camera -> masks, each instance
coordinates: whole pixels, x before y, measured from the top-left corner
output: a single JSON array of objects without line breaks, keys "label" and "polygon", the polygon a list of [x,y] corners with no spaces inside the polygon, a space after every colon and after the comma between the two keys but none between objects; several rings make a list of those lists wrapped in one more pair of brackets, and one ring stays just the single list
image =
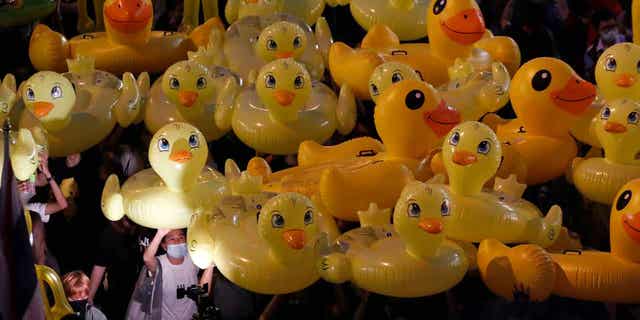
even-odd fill
[{"label": "camera", "polygon": [[197,312],[192,316],[192,320],[220,320],[219,309],[215,307],[209,298],[208,291],[208,284],[203,285],[205,286],[192,285],[188,287],[178,286],[177,291],[177,299],[182,299],[186,297],[196,302],[197,308]]}]

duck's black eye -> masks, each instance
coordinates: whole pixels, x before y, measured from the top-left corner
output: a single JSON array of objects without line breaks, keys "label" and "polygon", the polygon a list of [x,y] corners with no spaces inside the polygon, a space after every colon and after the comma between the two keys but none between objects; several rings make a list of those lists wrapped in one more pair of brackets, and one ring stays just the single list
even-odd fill
[{"label": "duck's black eye", "polygon": [[402,80],[403,80],[403,76],[401,72],[397,71],[393,73],[391,79],[392,83],[396,83]]},{"label": "duck's black eye", "polygon": [[630,124],[637,124],[639,119],[639,117],[638,112],[634,111],[628,114],[627,121]]},{"label": "duck's black eye", "polygon": [[276,50],[278,46],[277,47],[277,43],[274,40],[270,39],[268,41],[267,39],[266,45],[268,50]]},{"label": "duck's black eye", "polygon": [[300,89],[304,87],[304,78],[301,76],[296,76],[296,78],[294,80],[294,85],[296,89]]},{"label": "duck's black eye", "polygon": [[189,141],[189,146],[192,148],[198,148],[199,146],[199,140],[197,136],[198,135],[192,134],[189,138],[188,143]]},{"label": "duck's black eye", "polygon": [[601,112],[601,119],[605,120],[609,119],[611,113],[611,109],[610,111],[609,107],[604,107],[602,111]]},{"label": "duck's black eye", "polygon": [[630,190],[625,190],[625,191],[621,193],[616,202],[616,210],[619,211],[625,209],[631,200],[632,196],[632,191]]},{"label": "duck's black eye", "polygon": [[202,89],[206,88],[207,84],[207,82],[205,78],[203,77],[199,77],[197,80],[197,81],[196,85],[198,89]]},{"label": "duck's black eye", "polygon": [[304,215],[304,221],[305,225],[309,225],[309,224],[313,223],[313,214],[312,210],[307,210]]},{"label": "duck's black eye", "polygon": [[458,144],[460,139],[460,135],[458,131],[454,131],[449,140],[449,144],[453,146],[459,145]]},{"label": "duck's black eye", "polygon": [[423,92],[419,90],[412,90],[412,91],[408,93],[405,99],[405,104],[409,109],[414,110],[418,109],[422,107],[425,101],[425,96]]},{"label": "duck's black eye", "polygon": [[377,86],[375,84],[371,83],[370,86],[371,95],[374,96],[380,95],[379,94],[379,90]]},{"label": "duck's black eye", "polygon": [[442,217],[443,216],[448,216],[450,215],[450,211],[449,200],[445,198],[441,204],[441,208],[440,208]]},{"label": "duck's black eye", "polygon": [[417,203],[413,202],[409,204],[407,209],[407,213],[409,217],[419,217],[421,212],[421,208],[420,207]]},{"label": "duck's black eye", "polygon": [[534,76],[532,80],[532,87],[537,91],[542,91],[548,88],[551,82],[552,76],[551,78],[551,73],[547,70],[543,69],[543,70],[538,71]]},{"label": "duck's black eye", "polygon": [[491,148],[491,145],[489,141],[484,140],[479,143],[477,148],[477,152],[484,155],[488,154]]},{"label": "duck's black eye", "polygon": [[178,89],[180,87],[180,83],[178,79],[174,77],[171,77],[169,81],[169,85],[171,89]]},{"label": "duck's black eye", "polygon": [[168,151],[170,146],[170,145],[169,141],[165,138],[160,138],[158,142],[158,147],[159,151],[164,152]]},{"label": "duck's black eye", "polygon": [[438,15],[445,9],[447,2],[447,0],[436,0],[433,7],[433,13],[434,15]]},{"label": "duck's black eye", "polygon": [[27,100],[31,101],[35,100],[35,93],[33,89],[32,88],[28,88],[26,91],[26,94]]},{"label": "duck's black eye", "polygon": [[60,86],[58,85],[56,85],[52,87],[51,92],[51,97],[55,99],[60,98],[62,95],[62,90]]},{"label": "duck's black eye", "polygon": [[296,49],[301,47],[302,45],[302,40],[300,36],[296,36],[293,41],[293,47],[296,48]]},{"label": "duck's black eye", "polygon": [[614,57],[610,56],[606,58],[605,65],[605,70],[607,71],[614,72],[617,68],[617,62]]},{"label": "duck's black eye", "polygon": [[284,218],[281,214],[277,213],[274,213],[272,216],[271,222],[273,227],[276,228],[281,228],[283,227],[285,223],[285,219]]},{"label": "duck's black eye", "polygon": [[276,80],[274,76],[270,74],[269,74],[265,76],[265,86],[268,88],[275,88],[276,84]]}]

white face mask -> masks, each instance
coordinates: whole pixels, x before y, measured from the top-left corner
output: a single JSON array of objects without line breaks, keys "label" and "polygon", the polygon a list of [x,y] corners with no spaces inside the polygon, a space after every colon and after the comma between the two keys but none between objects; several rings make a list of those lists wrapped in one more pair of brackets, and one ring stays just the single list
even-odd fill
[{"label": "white face mask", "polygon": [[186,243],[182,243],[178,244],[169,244],[167,247],[167,254],[172,258],[177,259],[184,258],[187,254],[187,248]]}]

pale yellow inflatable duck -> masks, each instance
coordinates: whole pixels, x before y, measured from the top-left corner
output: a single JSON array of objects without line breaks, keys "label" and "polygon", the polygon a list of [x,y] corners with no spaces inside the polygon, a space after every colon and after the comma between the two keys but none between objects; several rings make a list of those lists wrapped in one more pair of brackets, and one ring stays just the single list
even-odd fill
[{"label": "pale yellow inflatable duck", "polygon": [[640,131],[638,127],[640,120],[640,102],[629,99],[619,99],[606,104],[602,109],[595,125],[595,132],[604,150],[604,157],[594,157],[586,159],[576,158],[572,166],[572,179],[577,188],[586,198],[603,204],[610,205],[614,199],[616,192],[627,182],[640,176]]},{"label": "pale yellow inflatable duck", "polygon": [[251,16],[264,16],[279,13],[283,13],[298,17],[304,21],[307,25],[312,25],[320,18],[325,7],[325,0],[228,0],[225,9],[225,14],[226,20],[230,23],[234,23],[236,20]]},{"label": "pale yellow inflatable duck", "polygon": [[231,73],[222,68],[210,69],[204,65],[194,60],[176,62],[166,70],[162,77],[157,80],[151,88],[149,97],[146,101],[145,112],[145,125],[151,133],[155,133],[166,124],[172,122],[187,122],[197,127],[204,135],[207,141],[217,140],[228,132],[217,127],[214,120],[217,99],[227,77],[234,77]]},{"label": "pale yellow inflatable duck", "polygon": [[320,275],[329,282],[338,283],[350,281],[359,287],[368,291],[393,297],[418,297],[436,294],[448,290],[462,280],[468,269],[468,261],[464,250],[452,241],[444,239],[448,225],[445,218],[450,214],[448,209],[429,201],[427,195],[434,192],[429,185],[414,181],[404,188],[393,214],[394,226],[389,225],[390,210],[381,211],[371,210],[360,213],[362,227],[343,234],[337,241],[337,246],[341,252],[332,253],[324,257],[319,266]]},{"label": "pale yellow inflatable duck", "polygon": [[215,121],[218,127],[222,129],[232,127],[235,134],[247,145],[259,152],[284,155],[295,154],[301,142],[311,140],[321,143],[330,138],[336,129],[342,134],[348,134],[355,125],[356,114],[355,99],[352,95],[342,93],[338,99],[330,88],[319,82],[313,82],[303,65],[290,58],[276,60],[262,67],[255,84],[255,88],[245,88],[236,94],[237,86],[226,86],[220,96],[224,99],[236,97],[234,103],[218,103],[221,107],[216,109]]},{"label": "pale yellow inflatable duck", "polygon": [[117,175],[111,175],[107,180],[103,189],[101,206],[104,214],[109,220],[115,221],[120,219],[125,215],[135,223],[150,228],[186,228],[193,214],[212,210],[223,195],[227,193],[227,182],[221,174],[205,166],[208,150],[205,138],[198,129],[187,123],[175,122],[166,125],[153,136],[149,148],[149,160],[152,168],[141,171],[128,179],[121,188]]},{"label": "pale yellow inflatable duck", "polygon": [[495,238],[508,243],[532,242],[545,247],[552,245],[559,236],[562,222],[562,212],[559,206],[553,206],[544,218],[539,210],[532,204],[520,198],[526,186],[517,183],[514,175],[505,180],[496,177],[495,192],[482,191],[483,185],[494,175],[500,164],[501,158],[501,146],[495,133],[487,126],[478,122],[465,122],[453,129],[449,134],[443,144],[443,159],[449,178],[449,186],[435,184],[431,185],[432,193],[425,195],[430,201],[450,209],[450,213],[447,217],[447,236],[453,239],[472,242],[478,242],[487,238]]},{"label": "pale yellow inflatable duck", "polygon": [[640,59],[640,46],[632,43],[619,43],[610,47],[602,53],[595,66],[595,76],[600,95],[604,98],[606,102],[612,102],[613,100],[625,98],[633,100],[640,100],[640,71],[638,68],[638,62]]},{"label": "pale yellow inflatable duck", "polygon": [[45,130],[49,146],[49,156],[60,157],[84,151],[97,144],[109,134],[118,122],[123,128],[132,123],[139,111],[140,95],[136,81],[131,73],[124,73],[122,81],[108,73],[94,69],[93,58],[81,57],[68,61],[70,72],[63,74],[47,71],[37,72],[21,85],[22,100],[29,112],[21,114],[20,128],[33,128],[41,123]]}]

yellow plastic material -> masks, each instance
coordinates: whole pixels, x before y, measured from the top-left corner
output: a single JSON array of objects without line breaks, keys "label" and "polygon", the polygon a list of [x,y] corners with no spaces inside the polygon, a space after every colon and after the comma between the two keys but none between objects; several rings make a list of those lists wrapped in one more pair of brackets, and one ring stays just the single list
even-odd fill
[{"label": "yellow plastic material", "polygon": [[427,36],[427,12],[430,0],[327,0],[328,4],[334,6],[338,4],[349,4],[351,13],[354,18],[363,29],[368,30],[376,24],[383,24],[387,26],[396,33],[401,40],[406,41],[419,39]]},{"label": "yellow plastic material", "polygon": [[293,16],[285,14],[276,14],[265,16],[251,16],[238,20],[229,27],[216,49],[224,52],[224,65],[237,74],[244,80],[250,80],[251,72],[257,72],[264,65],[276,59],[287,58],[293,58],[306,66],[312,78],[318,80],[323,77],[325,67],[323,57],[316,36],[308,25],[303,21]]},{"label": "yellow plastic material", "polygon": [[581,79],[567,63],[554,58],[543,57],[534,59],[523,65],[513,77],[510,90],[511,103],[518,118],[498,126],[496,132],[501,141],[511,143],[520,154],[526,164],[527,170],[526,185],[536,185],[564,175],[569,168],[572,160],[577,156],[577,147],[569,132],[573,128],[597,96],[595,86]]},{"label": "yellow plastic material", "polygon": [[234,132],[245,144],[259,152],[284,155],[296,153],[301,142],[311,140],[321,143],[329,139],[337,129],[342,134],[348,134],[355,125],[356,109],[354,96],[341,93],[338,99],[330,88],[319,82],[313,82],[304,66],[290,58],[273,61],[261,68],[254,87],[244,88],[239,92],[237,86],[226,86],[220,95],[223,100],[235,96],[235,102],[231,105],[222,102],[216,110],[215,120],[218,127],[224,130],[231,126]]},{"label": "yellow plastic material", "polygon": [[211,29],[216,28],[220,30],[224,29],[222,23],[219,18],[213,18],[196,28],[189,34],[179,32],[151,31],[153,19],[153,3],[149,0],[105,0],[103,9],[105,32],[98,32],[81,34],[68,40],[61,34],[54,31],[42,24],[36,26],[31,37],[29,47],[29,56],[34,67],[39,71],[50,70],[58,72],[65,72],[65,58],[75,58],[79,56],[91,56],[95,58],[96,68],[110,72],[118,75],[127,72],[139,73],[145,71],[155,73],[161,73],[173,63],[187,58],[187,51],[206,44]]},{"label": "yellow plastic material", "polygon": [[634,304],[640,302],[640,292],[635,289],[640,283],[640,256],[638,248],[640,241],[640,196],[640,180],[636,179],[629,182],[620,189],[612,206],[610,217],[610,232],[611,252],[587,251],[570,251],[563,254],[551,254],[536,246],[532,245],[509,248],[494,240],[486,240],[481,243],[478,253],[479,268],[485,284],[495,293],[510,300],[514,299],[514,293],[528,293],[532,301],[544,300],[551,294],[575,299],[616,303]]},{"label": "yellow plastic material", "polygon": [[576,124],[571,128],[570,133],[577,140],[583,143],[591,146],[596,149],[602,148],[597,138],[595,131],[595,127],[600,111],[603,106],[604,102],[601,96],[597,96],[593,103],[588,108],[579,118]]},{"label": "yellow plastic material", "polygon": [[601,54],[595,66],[595,72],[596,82],[601,95],[608,102],[618,99],[626,98],[636,100],[640,100],[640,71],[637,64],[640,57],[640,46],[629,42],[616,44],[610,47]]},{"label": "yellow plastic material", "polygon": [[348,159],[360,157],[372,156],[384,151],[384,145],[378,140],[368,137],[355,138],[334,146],[324,146],[312,141],[307,140],[301,143],[298,149],[298,155],[297,160],[298,166],[303,167],[311,166],[330,162],[341,159]]},{"label": "yellow plastic material", "polygon": [[166,125],[153,136],[149,148],[149,160],[152,168],[141,171],[127,180],[121,188],[118,177],[112,174],[107,180],[103,189],[101,206],[104,214],[109,220],[117,221],[125,215],[135,223],[150,228],[183,228],[187,227],[193,214],[210,211],[217,205],[221,197],[228,192],[226,179],[218,172],[205,166],[208,150],[205,138],[199,130],[190,124],[179,122],[175,122]]},{"label": "yellow plastic material", "polygon": [[169,67],[161,78],[156,81],[151,88],[149,97],[146,101],[145,112],[145,125],[151,133],[155,133],[166,124],[172,122],[187,122],[198,128],[204,135],[208,141],[217,140],[228,132],[217,127],[214,120],[216,105],[219,94],[227,79],[236,80],[228,70],[215,66],[211,69],[195,61],[180,61]]},{"label": "yellow plastic material", "polygon": [[333,252],[324,257],[319,265],[319,273],[325,280],[336,283],[351,281],[360,288],[375,293],[397,297],[418,297],[436,294],[447,290],[461,281],[468,268],[468,262],[464,250],[454,242],[445,239],[448,226],[446,219],[447,211],[441,210],[440,205],[431,208],[426,196],[431,190],[428,185],[414,181],[404,188],[394,210],[394,226],[389,224],[390,210],[378,210],[374,205],[369,210],[359,212],[362,227],[349,231],[337,239],[338,252]]},{"label": "yellow plastic material", "polygon": [[640,19],[640,1],[636,0],[632,0],[632,22],[633,42],[636,44],[640,44],[640,21],[637,20]]},{"label": "yellow plastic material", "polygon": [[[73,309],[69,304],[65,295],[62,282],[58,274],[50,267],[43,265],[37,265],[36,263],[35,268],[36,273],[40,286],[40,293],[42,298],[45,316],[45,319],[50,320],[59,320],[74,313]],[[54,304],[51,305],[46,287],[49,287],[54,299]]]},{"label": "yellow plastic material", "polygon": [[640,176],[640,160],[638,156],[640,145],[640,129],[638,125],[640,118],[640,104],[632,100],[626,99],[612,101],[605,105],[597,118],[595,126],[595,132],[604,150],[604,158],[598,157],[585,159],[576,158],[572,164],[573,182],[577,188],[586,198],[609,206],[613,201],[617,191],[627,182]]},{"label": "yellow plastic material", "polygon": [[239,19],[250,16],[264,16],[279,13],[289,14],[297,17],[303,20],[309,25],[313,25],[320,18],[325,6],[325,0],[228,0],[225,9],[225,17],[228,22],[232,23]]},{"label": "yellow plastic material", "polygon": [[400,44],[398,36],[388,27],[381,24],[373,26],[363,40],[360,49],[353,49],[341,42],[336,42],[331,46],[329,54],[329,67],[332,76],[338,85],[348,84],[360,99],[369,99],[367,86],[369,78],[375,67],[385,61],[393,61],[405,63],[417,70],[425,81],[438,87],[449,82],[448,68],[454,64],[456,58],[467,58],[474,47],[480,48],[490,53],[494,59],[503,63],[512,75],[520,64],[520,52],[516,43],[509,37],[494,37],[487,32],[479,7],[474,0],[450,0],[445,2],[432,1],[427,12],[427,29],[429,44],[421,43]]},{"label": "yellow plastic material", "polygon": [[495,178],[494,192],[482,191],[482,187],[495,173],[501,161],[501,146],[494,132],[487,126],[478,122],[465,122],[453,129],[449,134],[443,144],[443,161],[448,173],[450,186],[431,184],[432,192],[424,195],[431,205],[450,209],[449,215],[445,219],[447,223],[447,236],[453,239],[472,242],[478,242],[487,238],[494,238],[507,243],[517,243],[530,242],[546,247],[553,244],[560,233],[562,221],[562,210],[557,206],[553,206],[544,218],[538,208],[532,204],[520,198],[526,186],[518,183],[513,175],[508,179]]},{"label": "yellow plastic material", "polygon": [[[312,148],[304,147],[299,150],[299,158],[306,159],[313,165],[296,167],[265,175],[265,189],[276,192],[293,191],[311,195],[319,195],[319,199],[331,215],[344,220],[357,221],[356,211],[366,209],[371,202],[376,202],[380,207],[387,208],[394,206],[404,185],[415,178],[422,181],[432,177],[428,162],[434,148],[438,147],[441,140],[448,131],[460,122],[460,114],[453,108],[447,106],[433,87],[425,82],[413,80],[404,80],[389,87],[378,100],[374,115],[376,127],[384,145],[384,152],[372,150],[371,145],[375,145],[370,139],[353,140],[336,146],[326,147],[316,145]],[[330,161],[329,156],[335,156],[334,161]]]},{"label": "yellow plastic material", "polygon": [[49,71],[41,71],[30,77],[21,87],[21,95],[26,107],[30,112],[23,113],[20,120],[20,128],[33,128],[41,124],[45,128],[51,157],[60,157],[84,151],[97,144],[109,134],[117,123],[126,128],[135,118],[139,110],[140,96],[135,78],[129,73],[125,73],[121,81],[112,75],[103,71],[93,69],[93,62],[91,58],[80,57],[75,60],[68,60],[70,73],[60,74]]}]

